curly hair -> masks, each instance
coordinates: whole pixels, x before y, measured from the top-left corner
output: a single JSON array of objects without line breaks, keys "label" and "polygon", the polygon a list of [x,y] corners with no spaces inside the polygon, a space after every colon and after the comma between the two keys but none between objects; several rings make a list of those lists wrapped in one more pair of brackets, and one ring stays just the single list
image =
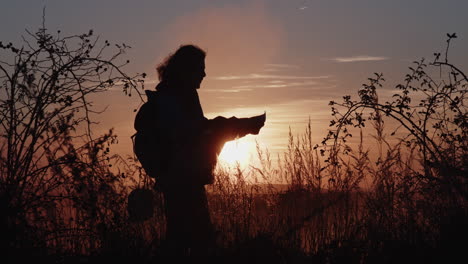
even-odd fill
[{"label": "curly hair", "polygon": [[160,81],[167,81],[174,80],[188,72],[192,70],[194,66],[198,64],[205,59],[207,53],[196,45],[182,45],[174,53],[169,55],[162,63],[157,66],[157,70]]}]

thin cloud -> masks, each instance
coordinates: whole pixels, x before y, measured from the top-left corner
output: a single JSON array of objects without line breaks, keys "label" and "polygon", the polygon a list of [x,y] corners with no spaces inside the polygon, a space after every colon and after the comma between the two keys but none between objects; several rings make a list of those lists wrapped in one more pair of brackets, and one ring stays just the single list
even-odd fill
[{"label": "thin cloud", "polygon": [[[328,85],[326,86],[321,86],[318,88],[323,89],[333,89],[339,86],[335,85]],[[296,90],[308,90],[311,88],[309,87],[300,87],[296,88]]]},{"label": "thin cloud", "polygon": [[272,84],[263,84],[245,85],[235,86],[232,88],[239,89],[246,89],[265,88],[284,88],[289,87],[287,88],[298,87],[309,86],[313,85],[317,85],[320,83],[313,81],[309,81],[307,82],[287,82]]},{"label": "thin cloud", "polygon": [[270,64],[265,64],[265,70],[264,68],[263,72],[279,72],[284,71],[297,70],[301,68],[297,65],[285,64],[276,64],[272,63]]},{"label": "thin cloud", "polygon": [[331,60],[342,63],[351,62],[356,62],[375,61],[379,61],[386,60],[390,59],[388,57],[378,56],[370,56],[364,55],[366,56],[358,56],[344,57],[340,57],[332,58]]},{"label": "thin cloud", "polygon": [[266,64],[265,66],[274,68],[287,69],[296,69],[301,68],[297,65],[285,64]]},{"label": "thin cloud", "polygon": [[323,76],[301,76],[283,75],[279,75],[257,74],[249,74],[247,75],[235,75],[221,76],[215,77],[212,79],[219,80],[250,80],[271,79],[284,80],[293,79],[327,79],[331,77],[332,76],[327,75]]},{"label": "thin cloud", "polygon": [[[239,87],[239,89],[203,89],[202,92],[208,92],[227,93],[233,93],[248,92],[253,90],[249,88],[245,88]],[[235,88],[234,86],[233,88]]]}]

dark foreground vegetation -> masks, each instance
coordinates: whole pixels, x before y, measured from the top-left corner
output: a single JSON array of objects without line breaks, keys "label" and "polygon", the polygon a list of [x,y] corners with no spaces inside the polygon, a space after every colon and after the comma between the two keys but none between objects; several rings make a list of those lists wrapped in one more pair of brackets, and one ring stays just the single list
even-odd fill
[{"label": "dark foreground vegetation", "polygon": [[[447,56],[454,35],[448,35],[447,50],[442,54],[436,53],[433,60],[416,62],[405,79],[384,102],[377,96],[384,81],[382,74],[377,74],[359,89],[357,99],[346,95],[341,102],[331,102],[332,116],[329,133],[321,143],[312,142],[310,125],[300,137],[290,135],[288,149],[276,164],[265,149],[258,148],[259,163],[247,171],[218,168],[215,185],[209,186],[209,202],[217,232],[217,246],[212,254],[236,262],[240,258],[251,259],[255,256],[281,263],[401,263],[448,262],[464,254],[468,232],[467,119],[466,95],[468,80],[463,71],[450,63]],[[120,60],[128,46],[109,44],[90,33],[74,36],[62,36],[60,32],[50,35],[44,28],[27,37],[21,46],[1,42],[0,81],[0,212],[1,256],[12,262],[34,259],[68,263],[100,262],[104,261],[157,262],[164,257],[165,222],[161,195],[153,189],[154,181],[144,174],[137,161],[109,155],[109,148],[117,137],[111,132],[97,138],[92,133],[90,94],[103,93],[111,86],[120,87],[127,95],[140,94],[145,74],[127,75],[122,70],[127,61]],[[151,190],[152,197],[145,207],[153,209],[148,220],[130,219],[127,209],[128,195],[134,189]],[[110,46],[116,46],[116,52],[109,52]],[[275,184],[280,179],[284,184]]]}]

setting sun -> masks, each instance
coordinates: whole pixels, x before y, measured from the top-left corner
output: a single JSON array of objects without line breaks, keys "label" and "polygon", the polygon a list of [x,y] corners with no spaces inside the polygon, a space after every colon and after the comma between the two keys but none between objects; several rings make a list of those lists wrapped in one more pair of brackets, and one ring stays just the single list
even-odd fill
[{"label": "setting sun", "polygon": [[242,168],[248,165],[255,150],[255,144],[247,139],[243,138],[239,139],[233,141],[227,142],[224,146],[218,158],[221,163],[225,163],[233,166],[239,164]]}]

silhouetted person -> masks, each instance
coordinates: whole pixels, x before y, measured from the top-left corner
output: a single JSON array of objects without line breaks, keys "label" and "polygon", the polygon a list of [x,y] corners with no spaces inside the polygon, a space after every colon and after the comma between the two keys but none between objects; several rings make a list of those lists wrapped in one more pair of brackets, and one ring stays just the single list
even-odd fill
[{"label": "silhouetted person", "polygon": [[204,117],[197,91],[205,75],[205,59],[206,53],[198,47],[193,45],[186,45],[180,47],[176,52],[168,57],[157,68],[160,81],[155,91],[146,91],[148,102],[144,104],[138,113],[135,120],[135,126],[137,133],[135,144],[135,151],[146,172],[152,177],[156,178],[157,189],[161,190],[164,196],[167,225],[167,242],[172,254],[208,254],[208,249],[214,246],[214,232],[208,208],[205,185],[213,183],[213,169],[216,165],[217,157],[225,142],[249,134],[258,134],[265,121],[265,114],[253,118],[220,117],[210,120]]}]

